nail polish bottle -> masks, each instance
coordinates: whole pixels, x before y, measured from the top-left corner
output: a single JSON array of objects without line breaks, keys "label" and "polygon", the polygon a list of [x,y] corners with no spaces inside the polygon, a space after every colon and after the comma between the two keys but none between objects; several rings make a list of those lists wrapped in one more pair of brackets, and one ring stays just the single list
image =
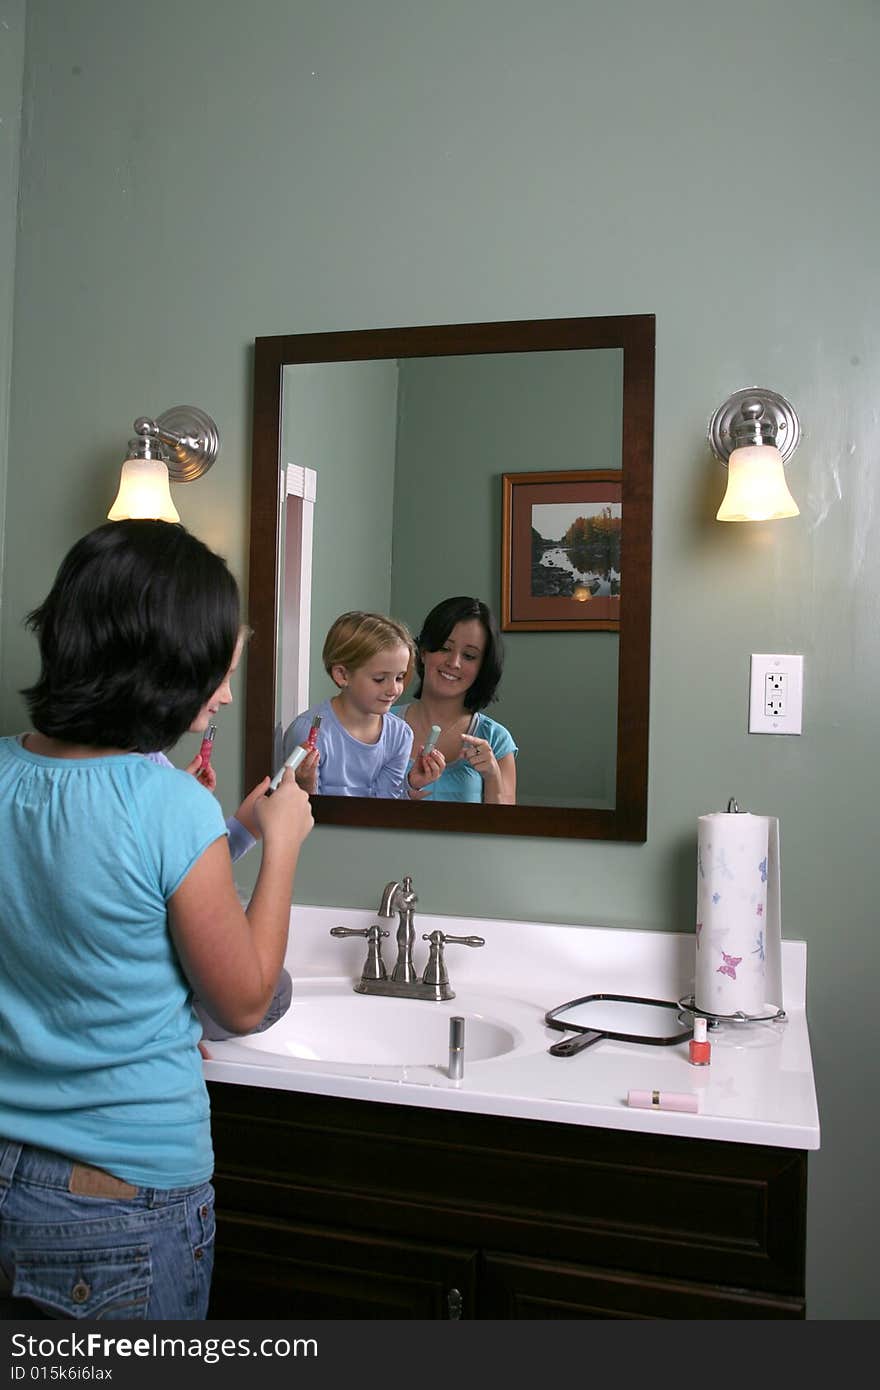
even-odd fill
[{"label": "nail polish bottle", "polygon": [[711,1046],[707,1039],[707,1020],[702,1017],[694,1017],[694,1035],[689,1045],[689,1060],[692,1065],[699,1066],[706,1066],[710,1065]]}]

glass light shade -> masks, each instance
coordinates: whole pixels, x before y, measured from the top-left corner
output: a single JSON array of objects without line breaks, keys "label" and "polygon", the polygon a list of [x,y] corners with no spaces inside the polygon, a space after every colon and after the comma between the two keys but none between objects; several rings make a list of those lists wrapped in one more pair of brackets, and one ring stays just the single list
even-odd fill
[{"label": "glass light shade", "polygon": [[173,523],[179,522],[180,518],[171,498],[168,468],[162,460],[128,458],[122,465],[119,489],[115,500],[108,514],[108,519],[112,521],[127,519],[158,519]]},{"label": "glass light shade", "polygon": [[731,453],[728,460],[728,483],[726,492],[715,518],[720,521],[753,521],[777,519],[799,515],[799,509],[787,486],[782,458],[776,446],[766,444],[741,447]]}]

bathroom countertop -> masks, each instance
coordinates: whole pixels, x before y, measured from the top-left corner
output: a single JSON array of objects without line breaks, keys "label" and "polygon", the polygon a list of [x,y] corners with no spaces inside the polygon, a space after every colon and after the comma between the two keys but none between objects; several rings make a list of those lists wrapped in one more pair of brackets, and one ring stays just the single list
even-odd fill
[{"label": "bathroom countertop", "polygon": [[[690,934],[444,917],[417,912],[415,962],[421,972],[428,950],[420,935],[438,928],[453,935],[481,935],[487,944],[481,949],[446,946],[446,964],[457,998],[450,1003],[408,1002],[406,1008],[493,1019],[509,1025],[516,1044],[500,1055],[477,1060],[467,1056],[467,1028],[463,1080],[449,1080],[444,1055],[435,1064],[405,1065],[304,1060],[284,1053],[285,1019],[259,1037],[259,1050],[246,1040],[210,1043],[204,1071],[207,1080],[365,1100],[680,1136],[803,1149],[819,1149],[820,1129],[805,1008],[806,944],[782,941],[784,1021],[721,1025],[711,1030],[712,1055],[709,1067],[691,1066],[686,1043],[660,1047],[603,1040],[571,1058],[552,1057],[546,1049],[563,1036],[546,1028],[543,1014],[570,999],[597,992],[680,1000],[693,991],[694,937]],[[287,1024],[294,1027],[297,999],[347,999],[361,972],[366,944],[362,938],[331,939],[331,926],[366,927],[378,919],[369,911],[294,905],[286,964],[294,979],[294,1000]],[[630,1089],[696,1093],[699,1113],[630,1108],[626,1099]],[[391,936],[382,944],[389,972],[394,960],[394,922],[386,922]],[[374,1012],[397,1001],[372,998],[364,1001]]]}]

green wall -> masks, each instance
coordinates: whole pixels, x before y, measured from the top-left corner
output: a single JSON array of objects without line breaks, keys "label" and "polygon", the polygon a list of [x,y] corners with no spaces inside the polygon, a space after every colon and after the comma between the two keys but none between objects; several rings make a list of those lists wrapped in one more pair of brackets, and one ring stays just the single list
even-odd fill
[{"label": "green wall", "polygon": [[322,651],[328,629],[340,613],[354,609],[389,612],[392,553],[389,519],[393,509],[394,459],[397,401],[397,363],[381,361],[301,364],[284,369],[282,451],[283,463],[309,467],[317,473],[314,515],[309,692],[311,705],[335,694],[336,688],[323,668]]},{"label": "green wall", "polygon": [[[621,467],[623,353],[619,350],[579,352],[513,353],[401,361],[392,579],[392,607],[417,633],[427,612],[440,600],[455,595],[476,595],[501,614],[501,525],[502,473]],[[517,761],[517,799],[610,808],[615,803],[618,640],[617,633],[515,633],[504,633],[505,667],[497,701],[486,712],[508,727],[519,746]]]},{"label": "green wall", "polygon": [[[0,613],[2,613],[3,587],[2,575],[4,546],[10,375],[12,362],[14,274],[18,183],[25,27],[25,0],[0,0]],[[3,670],[3,648],[0,644],[0,674]]]},{"label": "green wall", "polygon": [[[222,458],[200,483],[175,490],[181,516],[246,579],[252,340],[258,335],[457,321],[650,312],[657,316],[654,577],[649,837],[644,846],[320,829],[311,837],[296,888],[300,900],[369,906],[387,878],[413,873],[423,910],[679,931],[693,927],[696,817],[736,796],[744,807],[781,817],[785,935],[809,942],[809,1007],[824,1143],[811,1162],[808,1291],[813,1318],[877,1316],[873,1001],[880,962],[875,886],[880,549],[873,541],[880,496],[876,141],[880,15],[871,0],[617,0],[443,0],[93,0],[28,0],[3,587],[1,731],[18,731],[26,719],[16,690],[32,677],[35,657],[20,618],[44,594],[62,552],[107,513],[133,418],[191,401],[212,413],[222,429]],[[731,391],[757,382],[783,392],[800,410],[804,438],[788,472],[802,517],[770,526],[723,526],[713,520],[726,477],[705,446],[706,419]],[[804,735],[797,739],[746,734],[749,652],[805,654]],[[225,717],[216,757],[223,801],[232,808],[242,789],[241,705]],[[11,291],[0,241],[0,291]]]}]

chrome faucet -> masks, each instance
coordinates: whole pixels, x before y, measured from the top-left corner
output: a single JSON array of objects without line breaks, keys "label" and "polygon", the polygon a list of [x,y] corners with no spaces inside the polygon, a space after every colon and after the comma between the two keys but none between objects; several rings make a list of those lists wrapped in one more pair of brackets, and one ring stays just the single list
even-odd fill
[{"label": "chrome faucet", "polygon": [[387,920],[398,914],[397,943],[397,961],[389,979],[382,957],[381,939],[390,934],[376,923],[364,929],[332,927],[330,935],[338,938],[357,936],[365,937],[369,946],[360,981],[354,987],[355,992],[404,998],[440,1001],[455,998],[445,966],[443,948],[447,942],[477,947],[485,945],[485,939],[479,936],[457,937],[436,930],[422,939],[430,942],[429,957],[422,978],[418,975],[413,962],[413,949],[415,940],[414,909],[418,898],[414,892],[411,877],[407,876],[400,881],[389,881],[383,890],[377,915]]},{"label": "chrome faucet", "polygon": [[415,930],[413,920],[415,903],[419,900],[413,890],[411,877],[407,876],[400,882],[390,881],[383,890],[378,911],[379,917],[392,918],[396,910],[398,916],[397,941],[397,960],[391,975],[392,983],[410,985],[419,980],[413,962],[413,950],[415,939]]}]

